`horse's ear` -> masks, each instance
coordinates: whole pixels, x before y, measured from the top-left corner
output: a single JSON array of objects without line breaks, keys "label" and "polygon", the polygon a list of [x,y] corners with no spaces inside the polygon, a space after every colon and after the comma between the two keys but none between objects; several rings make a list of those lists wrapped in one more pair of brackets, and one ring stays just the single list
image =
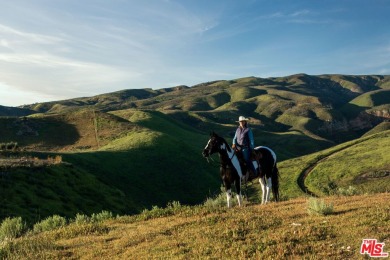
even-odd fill
[{"label": "horse's ear", "polygon": [[216,136],[216,134],[213,130],[210,134],[211,137]]}]

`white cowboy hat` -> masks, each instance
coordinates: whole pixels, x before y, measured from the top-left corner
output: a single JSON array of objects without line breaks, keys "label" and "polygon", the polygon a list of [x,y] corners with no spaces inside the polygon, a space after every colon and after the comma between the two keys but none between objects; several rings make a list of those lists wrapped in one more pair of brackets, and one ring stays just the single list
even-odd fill
[{"label": "white cowboy hat", "polygon": [[246,118],[243,116],[239,116],[239,120],[236,122],[247,121],[250,119],[248,118]]}]

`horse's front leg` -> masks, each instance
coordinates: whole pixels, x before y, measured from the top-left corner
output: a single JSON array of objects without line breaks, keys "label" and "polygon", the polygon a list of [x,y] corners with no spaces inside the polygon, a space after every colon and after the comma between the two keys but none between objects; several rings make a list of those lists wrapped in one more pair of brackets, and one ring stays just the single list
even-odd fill
[{"label": "horse's front leg", "polygon": [[232,194],[231,189],[227,189],[229,190],[226,190],[227,203],[227,207],[230,208],[231,200]]},{"label": "horse's front leg", "polygon": [[231,189],[231,185],[227,179],[225,178],[223,178],[223,182],[225,189],[227,201],[227,207],[230,208],[231,202],[232,193]]}]

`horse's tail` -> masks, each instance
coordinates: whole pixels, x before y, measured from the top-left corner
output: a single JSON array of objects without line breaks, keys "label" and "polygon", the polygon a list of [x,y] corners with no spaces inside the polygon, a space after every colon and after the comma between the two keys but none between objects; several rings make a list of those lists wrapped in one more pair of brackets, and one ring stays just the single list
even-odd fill
[{"label": "horse's tail", "polygon": [[273,167],[271,179],[272,183],[272,189],[273,195],[276,201],[279,201],[279,171],[277,167],[276,162],[274,167]]}]

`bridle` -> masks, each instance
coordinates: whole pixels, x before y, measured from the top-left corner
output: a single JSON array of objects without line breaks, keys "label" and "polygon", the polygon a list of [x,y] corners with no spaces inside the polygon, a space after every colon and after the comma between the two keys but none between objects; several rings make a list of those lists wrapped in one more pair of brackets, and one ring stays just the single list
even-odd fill
[{"label": "bridle", "polygon": [[[216,163],[214,159],[211,157],[211,153],[212,147],[207,149],[204,149],[208,151],[208,155],[209,156],[205,157],[208,163],[210,163],[209,159],[213,162],[211,163]],[[226,146],[228,144],[225,144],[225,148],[223,149],[226,151],[227,155],[228,158],[230,162],[231,162],[234,157],[235,155],[236,157],[236,151],[233,149],[232,148],[233,152],[231,156],[231,158],[229,155],[227,151],[227,147]],[[219,166],[225,168],[226,170],[226,163],[221,163],[220,161]],[[206,147],[207,148],[210,144],[212,139],[217,137],[211,137]],[[221,152],[222,150],[222,148],[218,148],[218,150],[216,151]],[[212,145],[215,146],[219,144],[217,143]],[[212,143],[214,143],[213,141]],[[220,141],[219,143],[221,143]],[[222,144],[224,144],[223,142]]]}]

